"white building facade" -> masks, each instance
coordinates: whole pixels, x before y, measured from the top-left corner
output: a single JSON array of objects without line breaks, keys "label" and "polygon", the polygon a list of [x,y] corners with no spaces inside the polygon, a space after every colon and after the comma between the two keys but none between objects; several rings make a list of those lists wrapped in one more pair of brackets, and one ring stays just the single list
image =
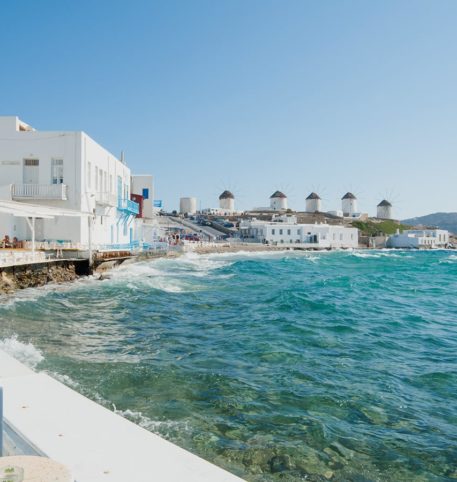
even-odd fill
[{"label": "white building facade", "polygon": [[299,247],[327,249],[338,248],[358,248],[358,229],[324,224],[297,224],[295,216],[281,216],[270,222],[254,220],[243,220],[240,224],[240,234],[243,239],[274,245],[279,245]]},{"label": "white building facade", "polygon": [[[57,217],[53,219],[37,219],[36,230],[36,241],[64,241],[76,246],[110,247],[131,246],[137,242],[135,218],[139,211],[139,205],[131,200],[131,173],[127,166],[83,132],[47,131],[37,131],[15,117],[0,117],[0,197],[6,200],[71,210],[81,212],[81,217]],[[4,214],[0,220],[1,226],[9,233],[0,233],[21,239],[30,239],[30,231],[25,220],[15,219]]]},{"label": "white building facade", "polygon": [[235,200],[234,196],[230,191],[226,190],[219,196],[219,206],[222,210],[227,212],[231,212],[235,211]]},{"label": "white building facade", "polygon": [[312,213],[321,211],[321,199],[319,195],[314,192],[312,192],[306,199],[306,212]]},{"label": "white building facade", "polygon": [[386,246],[390,248],[404,248],[423,249],[446,248],[449,244],[449,233],[447,230],[435,229],[426,229],[424,230],[408,230],[401,233],[398,232],[394,235],[388,238]]},{"label": "white building facade", "polygon": [[343,215],[346,217],[352,217],[355,215],[357,215],[358,211],[357,199],[352,193],[348,192],[342,198],[342,207]]},{"label": "white building facade", "polygon": [[392,204],[384,198],[377,206],[377,218],[382,219],[392,219]]},{"label": "white building facade", "polygon": [[181,197],[180,200],[180,209],[179,209],[181,214],[195,214],[197,211],[197,199],[194,197]]},{"label": "white building facade", "polygon": [[283,193],[279,191],[274,192],[270,197],[270,206],[271,210],[276,211],[284,211],[288,209],[288,201],[287,196]]}]

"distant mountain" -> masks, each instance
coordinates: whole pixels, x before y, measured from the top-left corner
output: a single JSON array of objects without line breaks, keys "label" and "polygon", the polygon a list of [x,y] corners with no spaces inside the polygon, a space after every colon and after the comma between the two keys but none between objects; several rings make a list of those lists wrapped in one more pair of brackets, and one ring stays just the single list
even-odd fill
[{"label": "distant mountain", "polygon": [[415,226],[421,225],[431,227],[436,227],[441,229],[445,229],[457,235],[457,212],[452,213],[435,213],[419,217],[407,219],[400,221],[404,224]]}]

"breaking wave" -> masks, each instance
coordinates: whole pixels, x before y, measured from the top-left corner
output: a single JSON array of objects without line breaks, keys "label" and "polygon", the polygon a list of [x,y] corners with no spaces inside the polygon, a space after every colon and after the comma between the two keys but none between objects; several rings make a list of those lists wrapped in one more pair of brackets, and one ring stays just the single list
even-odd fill
[{"label": "breaking wave", "polygon": [[42,355],[41,351],[36,348],[32,343],[24,343],[18,340],[16,335],[2,340],[0,340],[0,349],[8,354],[20,362],[33,369],[36,368],[39,363],[44,360],[44,356]]}]

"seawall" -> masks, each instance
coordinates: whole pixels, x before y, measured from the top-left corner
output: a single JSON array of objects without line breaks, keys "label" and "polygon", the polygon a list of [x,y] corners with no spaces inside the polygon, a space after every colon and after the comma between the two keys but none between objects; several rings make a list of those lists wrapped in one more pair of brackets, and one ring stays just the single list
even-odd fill
[{"label": "seawall", "polygon": [[12,266],[0,267],[0,293],[10,293],[20,289],[43,286],[48,283],[59,283],[72,281],[81,276],[90,275],[89,260],[73,259],[63,259],[61,260],[51,260],[34,263],[16,265]]}]

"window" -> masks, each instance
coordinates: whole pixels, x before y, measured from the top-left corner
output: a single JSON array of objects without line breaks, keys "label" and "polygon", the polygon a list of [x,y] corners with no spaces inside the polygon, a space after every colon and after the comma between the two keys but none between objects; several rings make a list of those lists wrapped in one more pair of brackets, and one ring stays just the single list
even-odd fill
[{"label": "window", "polygon": [[291,231],[289,228],[287,231],[288,236],[289,235],[291,235]]},{"label": "window", "polygon": [[340,241],[344,240],[343,239],[343,235],[344,234],[340,233]]},{"label": "window", "polygon": [[149,189],[147,188],[143,188],[142,191],[142,195],[145,200],[149,199]]},{"label": "window", "polygon": [[37,159],[24,159],[24,166],[39,166],[39,160]]},{"label": "window", "polygon": [[271,232],[272,235],[275,235],[275,229],[272,229]]},{"label": "window", "polygon": [[63,159],[52,159],[51,168],[51,183],[54,184],[63,184]]},{"label": "window", "polygon": [[126,236],[127,236],[127,221],[124,221],[123,228],[123,235]]},{"label": "window", "polygon": [[284,234],[283,233],[283,229],[280,229],[279,232],[280,235]]}]

